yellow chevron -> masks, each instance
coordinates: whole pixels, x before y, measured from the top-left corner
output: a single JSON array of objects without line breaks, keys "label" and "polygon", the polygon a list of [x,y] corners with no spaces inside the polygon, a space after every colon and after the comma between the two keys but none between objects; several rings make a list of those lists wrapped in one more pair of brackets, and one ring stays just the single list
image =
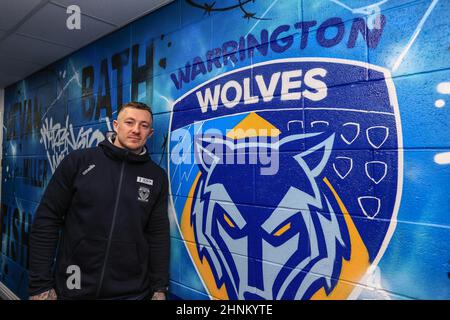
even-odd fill
[{"label": "yellow chevron", "polygon": [[242,120],[231,130],[227,133],[227,137],[235,140],[245,138],[262,136],[271,137],[277,137],[281,133],[279,129],[274,126],[269,122],[260,116],[253,112],[251,112]]},{"label": "yellow chevron", "polygon": [[197,269],[198,270],[209,293],[214,299],[229,300],[225,285],[222,285],[219,289],[216,285],[212,271],[212,269],[204,256],[201,261],[196,247],[193,227],[190,219],[194,192],[202,172],[199,172],[194,182],[193,183],[186,202],[182,215],[180,228],[184,239],[186,241],[188,249]]},{"label": "yellow chevron", "polygon": [[311,300],[340,300],[347,299],[350,294],[353,290],[355,286],[364,275],[370,266],[369,255],[366,247],[349,213],[339,196],[327,178],[325,176],[323,180],[333,194],[342,212],[348,229],[351,243],[351,255],[349,261],[343,259],[342,264],[342,268],[337,285],[328,296],[323,288],[319,290],[312,296]]}]

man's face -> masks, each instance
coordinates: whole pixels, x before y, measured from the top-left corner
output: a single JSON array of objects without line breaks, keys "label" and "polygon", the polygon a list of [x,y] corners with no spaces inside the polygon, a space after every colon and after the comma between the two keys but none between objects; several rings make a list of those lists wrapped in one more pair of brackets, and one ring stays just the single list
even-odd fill
[{"label": "man's face", "polygon": [[139,153],[145,144],[147,139],[152,136],[153,132],[152,125],[152,119],[150,113],[147,111],[128,107],[121,111],[118,117],[118,119],[113,122],[115,132],[117,133],[114,145],[131,150],[132,152]]}]

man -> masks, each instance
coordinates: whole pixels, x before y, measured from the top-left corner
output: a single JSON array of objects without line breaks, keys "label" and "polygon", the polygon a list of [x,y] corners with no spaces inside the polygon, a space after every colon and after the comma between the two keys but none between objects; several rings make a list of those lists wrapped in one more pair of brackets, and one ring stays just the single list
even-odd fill
[{"label": "man", "polygon": [[30,235],[30,259],[29,282],[30,300],[57,299],[144,299],[148,297],[155,299],[165,299],[168,282],[169,248],[169,223],[167,214],[168,182],[166,173],[150,159],[145,143],[153,135],[151,109],[143,103],[129,102],[122,107],[113,123],[115,132],[108,132],[105,140],[95,148],[74,151],[63,159],[49,183],[36,212]]}]

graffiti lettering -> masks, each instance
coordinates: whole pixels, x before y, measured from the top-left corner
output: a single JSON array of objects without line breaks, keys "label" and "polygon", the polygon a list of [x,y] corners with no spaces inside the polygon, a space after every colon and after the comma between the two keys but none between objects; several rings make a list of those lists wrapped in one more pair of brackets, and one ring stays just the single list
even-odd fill
[{"label": "graffiti lettering", "polygon": [[41,117],[42,107],[38,102],[37,96],[33,99],[29,99],[19,102],[15,103],[12,108],[11,113],[8,117],[7,123],[6,140],[10,140],[14,139],[21,138],[25,135],[30,134],[33,132],[37,132],[40,126],[40,121]]},{"label": "graffiti lettering", "polygon": [[29,230],[32,220],[32,214],[29,212],[24,212],[18,208],[2,203],[1,206],[1,220],[0,227],[2,239],[2,253],[9,257],[16,262],[25,268],[28,268],[28,258]]},{"label": "graffiti lettering", "polygon": [[[61,125],[60,123],[53,123],[53,119],[45,119],[40,130],[41,137],[40,141],[44,146],[46,153],[52,172],[53,173],[62,160],[70,151],[80,149],[87,148],[98,145],[104,138],[103,133],[98,129],[94,131],[91,127],[86,130],[83,126],[79,129],[78,134],[75,134],[73,126],[69,122],[69,117],[67,115],[65,125]],[[108,118],[105,119],[109,130],[112,130]]]},{"label": "graffiti lettering", "polygon": [[[272,33],[264,29],[260,33],[259,40],[251,33],[245,36],[240,37],[239,41],[232,40],[224,42],[221,47],[207,51],[204,59],[198,55],[191,61],[186,62],[185,67],[178,69],[178,73],[172,73],[170,76],[176,88],[181,90],[183,82],[187,84],[201,74],[205,75],[213,70],[213,66],[219,69],[231,62],[233,65],[246,59],[251,59],[257,50],[261,56],[266,56],[270,50],[276,53],[280,53],[284,52],[293,46],[296,40],[301,42],[298,45],[301,51],[307,47],[310,36],[311,28],[317,25],[317,20],[294,23],[294,28],[289,25],[283,25],[276,27]],[[379,15],[380,27],[372,30],[369,29],[364,19],[360,18],[355,18],[352,23],[346,44],[347,48],[354,48],[360,34],[361,34],[368,48],[372,49],[376,48],[380,40],[387,18],[383,15]],[[320,24],[314,35],[318,45],[324,48],[334,47],[343,41],[346,31],[346,27],[342,19],[337,17],[332,17]],[[336,29],[335,34],[332,38],[326,38],[327,29]],[[301,33],[301,37],[294,37],[297,32]]]},{"label": "graffiti lettering", "polygon": [[41,188],[45,186],[47,181],[48,168],[46,159],[40,159],[33,157],[28,157],[23,159],[20,163],[21,158],[16,158],[12,161],[11,158],[7,158],[4,164],[5,170],[3,176],[5,182],[11,182],[19,177],[23,183],[31,186]]},{"label": "graffiti lettering", "polygon": [[44,159],[34,159],[23,159],[23,169],[24,183],[33,186],[41,188],[45,186],[47,174],[47,170],[48,166]]},{"label": "graffiti lettering", "polygon": [[[130,76],[124,72],[125,66],[129,65],[129,55],[130,49],[128,48],[120,52],[113,54],[111,60],[110,64],[107,58],[102,59],[100,65],[100,70],[96,70],[92,65],[83,68],[81,85],[82,95],[82,107],[84,118],[91,120],[93,119],[98,120],[103,116],[108,117],[112,117],[112,109],[111,86],[113,85],[110,80],[110,72],[116,71],[117,75],[115,84],[117,95],[116,103],[118,111],[123,103],[123,91],[124,93],[123,79]],[[131,70],[131,100],[135,101],[140,100],[139,91],[139,85],[145,83],[145,96],[146,102],[151,103],[152,99],[153,51],[153,43],[149,42],[146,46],[145,51],[145,60],[141,65],[139,61],[140,44],[133,45],[132,49]],[[95,89],[98,95],[94,96]],[[97,88],[93,88],[96,83]],[[99,79],[97,84],[96,79]]]}]

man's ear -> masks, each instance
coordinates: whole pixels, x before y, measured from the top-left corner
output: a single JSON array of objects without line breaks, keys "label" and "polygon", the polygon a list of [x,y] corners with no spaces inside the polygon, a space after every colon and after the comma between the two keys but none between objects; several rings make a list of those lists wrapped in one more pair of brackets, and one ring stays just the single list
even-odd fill
[{"label": "man's ear", "polygon": [[113,129],[117,134],[118,121],[117,120],[113,120]]},{"label": "man's ear", "polygon": [[152,137],[154,133],[154,129],[152,128],[151,128],[147,137],[147,138],[151,138]]}]

